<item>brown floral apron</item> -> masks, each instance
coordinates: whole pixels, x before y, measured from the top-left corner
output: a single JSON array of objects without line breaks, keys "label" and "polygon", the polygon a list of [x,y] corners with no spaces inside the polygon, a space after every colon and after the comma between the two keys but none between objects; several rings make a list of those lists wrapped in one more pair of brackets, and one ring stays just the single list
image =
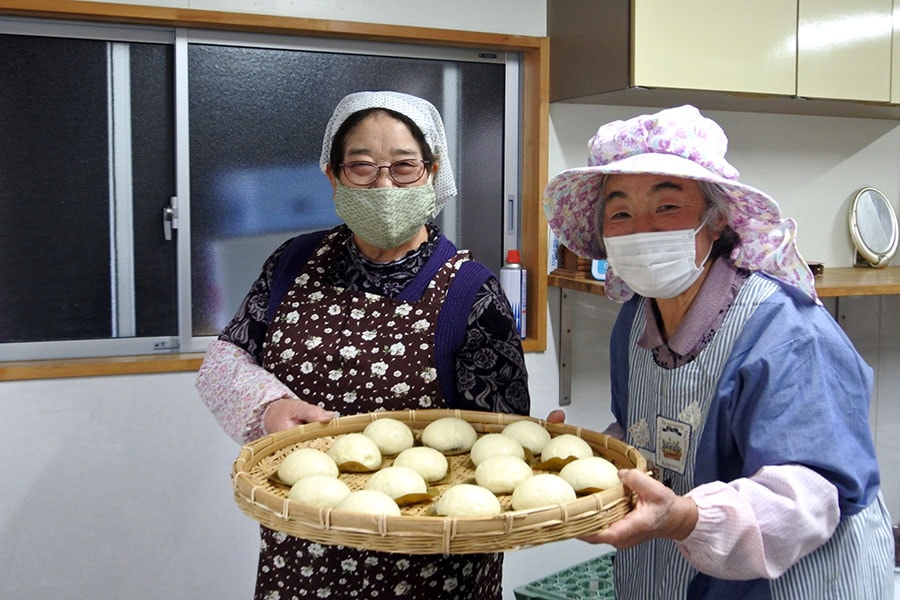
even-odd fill
[{"label": "brown floral apron", "polygon": [[[269,326],[262,354],[263,364],[303,400],[346,415],[372,411],[445,407],[435,365],[434,332],[440,310],[459,265],[469,257],[462,251],[445,263],[420,274],[410,285],[423,284],[420,296],[406,301],[329,285],[325,276],[348,237],[340,230],[326,236],[286,292]],[[412,556],[321,545],[263,528],[255,598],[269,600],[310,598],[499,599],[501,595],[502,554]]]}]

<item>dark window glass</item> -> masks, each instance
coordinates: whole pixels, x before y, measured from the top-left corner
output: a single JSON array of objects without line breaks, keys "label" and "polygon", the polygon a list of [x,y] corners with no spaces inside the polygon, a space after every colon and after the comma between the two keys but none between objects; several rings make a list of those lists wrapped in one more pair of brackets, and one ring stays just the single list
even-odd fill
[{"label": "dark window glass", "polygon": [[165,239],[162,223],[162,211],[174,194],[175,184],[173,152],[174,146],[174,103],[172,81],[172,48],[168,46],[144,44],[131,44],[132,175],[133,179],[136,335],[141,336],[177,335],[177,302],[176,243]]},{"label": "dark window glass", "polygon": [[[0,342],[103,339],[118,336],[119,311],[135,306],[134,315],[127,315],[139,335],[162,333],[176,335],[174,245],[162,246],[161,209],[174,189],[172,132],[171,47],[131,44],[131,147],[125,151],[133,157],[133,235],[124,237],[113,232],[115,208],[110,191],[116,175],[111,165],[110,128],[110,44],[103,41],[0,35],[0,271],[5,276],[0,291]],[[134,263],[136,286],[124,299],[117,287],[123,253]]]},{"label": "dark window glass", "polygon": [[497,269],[502,258],[504,66],[496,64],[192,44],[189,53],[193,335],[215,335],[234,313],[270,251],[296,233],[329,227],[340,222],[334,211],[331,185],[318,167],[324,129],[336,103],[352,91],[389,89],[425,97],[440,109],[447,125],[459,194],[453,203],[454,223],[437,222],[459,246],[472,249],[478,259]]},{"label": "dark window glass", "polygon": [[0,155],[0,270],[6,277],[0,289],[0,330],[4,341],[31,341],[108,337],[111,333],[110,264],[109,226],[106,43],[77,40],[35,38],[2,35],[0,39]]}]

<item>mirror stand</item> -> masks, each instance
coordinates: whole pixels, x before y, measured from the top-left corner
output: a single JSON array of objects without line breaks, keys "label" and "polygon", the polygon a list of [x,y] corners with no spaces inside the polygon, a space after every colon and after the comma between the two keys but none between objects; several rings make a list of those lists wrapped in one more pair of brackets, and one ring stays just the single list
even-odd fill
[{"label": "mirror stand", "polygon": [[855,249],[855,267],[885,268],[898,249],[898,240],[900,240],[900,229],[896,215],[891,204],[883,193],[872,187],[865,187],[858,191],[851,204],[849,216],[850,233]]},{"label": "mirror stand", "polygon": [[869,260],[864,257],[857,251],[854,251],[855,259],[853,267],[862,268],[875,268],[873,264]]}]

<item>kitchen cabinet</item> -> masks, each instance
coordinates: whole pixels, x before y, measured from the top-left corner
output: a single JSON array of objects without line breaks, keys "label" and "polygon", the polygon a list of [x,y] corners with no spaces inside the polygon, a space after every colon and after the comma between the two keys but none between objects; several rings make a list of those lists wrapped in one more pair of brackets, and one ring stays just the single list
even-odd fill
[{"label": "kitchen cabinet", "polygon": [[797,61],[797,96],[812,98],[844,99],[879,102],[891,102],[892,42],[892,22],[893,0],[799,0],[798,8]]},{"label": "kitchen cabinet", "polygon": [[729,92],[790,95],[795,91],[797,12],[795,3],[783,0],[762,0],[719,2],[704,0],[635,0],[632,4],[633,85],[654,88],[683,88],[701,90],[725,90]]},{"label": "kitchen cabinet", "polygon": [[900,25],[900,0],[734,0],[726,3],[706,0],[548,0],[548,34],[550,38],[550,100],[558,102],[653,106],[670,106],[689,102],[707,110],[748,111],[900,119],[900,42],[896,42]]},{"label": "kitchen cabinet", "polygon": [[893,41],[892,46],[893,52],[892,56],[891,97],[891,102],[895,104],[900,104],[900,0],[894,0],[893,11]]}]

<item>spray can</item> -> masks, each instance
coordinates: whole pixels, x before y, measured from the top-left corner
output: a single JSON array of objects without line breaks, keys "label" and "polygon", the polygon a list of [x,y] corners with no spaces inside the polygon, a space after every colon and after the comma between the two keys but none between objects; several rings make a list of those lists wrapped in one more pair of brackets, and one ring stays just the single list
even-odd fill
[{"label": "spray can", "polygon": [[507,252],[505,263],[500,271],[499,281],[511,305],[518,331],[521,338],[525,338],[526,334],[527,297],[527,271],[522,267],[519,250],[513,249]]}]

